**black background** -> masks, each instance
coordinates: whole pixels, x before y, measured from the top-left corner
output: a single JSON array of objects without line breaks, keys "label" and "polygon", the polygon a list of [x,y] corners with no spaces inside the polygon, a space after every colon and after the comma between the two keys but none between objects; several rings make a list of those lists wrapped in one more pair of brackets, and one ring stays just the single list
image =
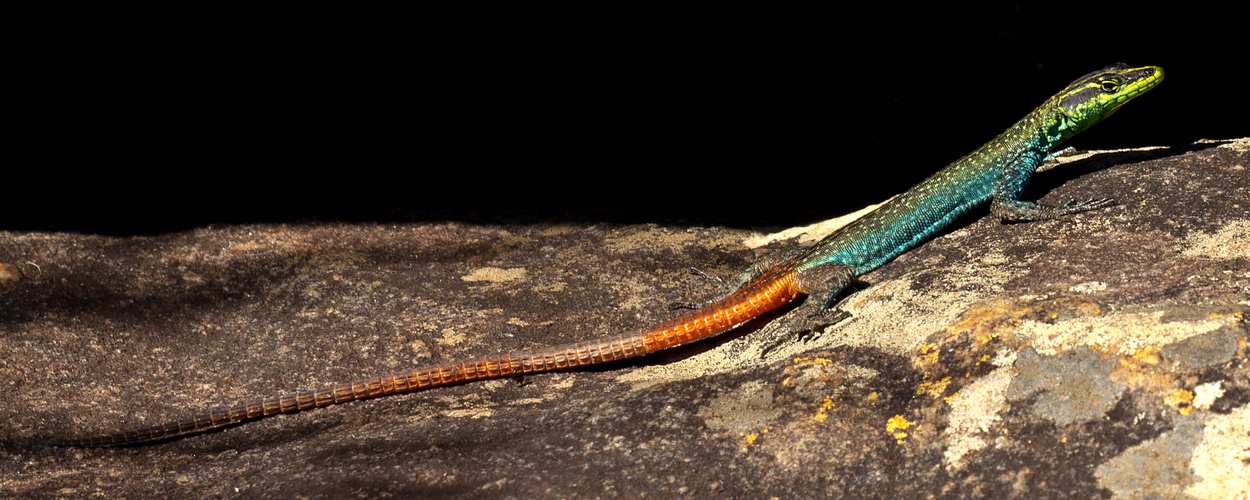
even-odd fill
[{"label": "black background", "polygon": [[1248,65],[1244,5],[1190,4],[1164,11],[1140,5],[1065,5],[1016,2],[993,7],[883,5],[802,9],[755,6],[684,9],[631,6],[580,8],[492,7],[358,11],[77,13],[41,18],[7,72],[20,91],[13,93],[11,147],[0,205],[0,229],[145,234],[184,230],[213,223],[454,219],[477,222],[563,219],[783,226],[827,218],[895,194],[993,137],[1073,79],[1113,62],[1165,67],[1165,82],[1067,145],[1085,149],[1170,145],[1250,135],[1247,113]]}]

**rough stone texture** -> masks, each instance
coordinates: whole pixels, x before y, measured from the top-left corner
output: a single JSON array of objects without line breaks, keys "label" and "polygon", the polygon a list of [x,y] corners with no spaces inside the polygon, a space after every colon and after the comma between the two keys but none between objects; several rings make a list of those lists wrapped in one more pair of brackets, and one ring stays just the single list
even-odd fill
[{"label": "rough stone texture", "polygon": [[45,447],[43,438],[148,425],[209,408],[403,369],[426,363],[596,337],[669,318],[668,300],[710,298],[719,290],[683,271],[691,264],[723,277],[734,274],[756,255],[741,242],[761,235],[721,228],[558,224],[353,223],[223,226],[150,237],[0,232],[0,416],[0,495],[48,497],[324,497],[665,498],[679,495],[739,498],[1057,497],[1246,498],[1250,469],[1250,351],[1246,316],[1250,309],[1250,139],[1078,157],[1037,175],[1029,195],[1051,202],[1109,195],[1122,205],[1057,221],[1004,225],[979,214],[863,278],[864,284],[839,304],[851,317],[817,333],[791,334],[799,319],[785,310],[704,342],[600,368],[457,386],[286,415],[157,445],[93,450]]}]

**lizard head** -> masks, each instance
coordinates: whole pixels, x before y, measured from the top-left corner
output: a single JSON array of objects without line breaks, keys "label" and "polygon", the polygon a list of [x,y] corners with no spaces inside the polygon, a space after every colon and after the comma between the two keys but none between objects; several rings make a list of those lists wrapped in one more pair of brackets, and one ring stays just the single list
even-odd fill
[{"label": "lizard head", "polygon": [[1060,140],[1070,137],[1109,116],[1130,100],[1152,88],[1162,81],[1164,74],[1162,67],[1152,66],[1132,68],[1122,63],[1116,63],[1079,78],[1051,99],[1057,106],[1060,117],[1056,132]]}]

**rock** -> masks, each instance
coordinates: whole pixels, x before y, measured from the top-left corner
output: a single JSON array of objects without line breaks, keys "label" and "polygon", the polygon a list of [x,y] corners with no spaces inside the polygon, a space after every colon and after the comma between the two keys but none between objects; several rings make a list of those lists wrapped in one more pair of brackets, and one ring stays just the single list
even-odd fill
[{"label": "rock", "polygon": [[69,449],[44,446],[48,437],[110,432],[177,419],[205,409],[451,360],[611,335],[670,318],[669,300],[704,300],[720,293],[715,284],[686,274],[687,266],[730,277],[757,253],[741,243],[760,234],[728,228],[562,223],[473,224],[449,222],[261,224],[213,227],[172,234],[126,238],[67,233],[0,233],[0,257],[17,255],[40,266],[40,275],[0,291],[0,416],[0,491],[9,496],[212,497],[263,495],[445,497],[670,497],[680,494],[757,498],[1056,497],[1127,495],[1245,498],[1248,451],[1250,264],[1246,139],[1159,149],[1109,152],[1069,160],[1036,176],[1029,194],[1051,203],[1113,195],[1121,205],[1056,221],[1005,225],[978,213],[861,279],[865,282],[838,305],[850,318],[806,335],[791,331],[802,321],[791,309],[741,326],[719,337],[643,358],[589,369],[449,387],[279,416],[171,442],[119,449]]}]

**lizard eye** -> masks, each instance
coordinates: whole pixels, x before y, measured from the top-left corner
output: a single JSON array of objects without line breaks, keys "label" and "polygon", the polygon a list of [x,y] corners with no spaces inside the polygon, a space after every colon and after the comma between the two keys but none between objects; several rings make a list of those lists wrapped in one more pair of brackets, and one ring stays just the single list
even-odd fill
[{"label": "lizard eye", "polygon": [[1118,88],[1118,83],[1111,81],[1103,81],[1101,84],[1101,90],[1110,93],[1115,92]]}]

